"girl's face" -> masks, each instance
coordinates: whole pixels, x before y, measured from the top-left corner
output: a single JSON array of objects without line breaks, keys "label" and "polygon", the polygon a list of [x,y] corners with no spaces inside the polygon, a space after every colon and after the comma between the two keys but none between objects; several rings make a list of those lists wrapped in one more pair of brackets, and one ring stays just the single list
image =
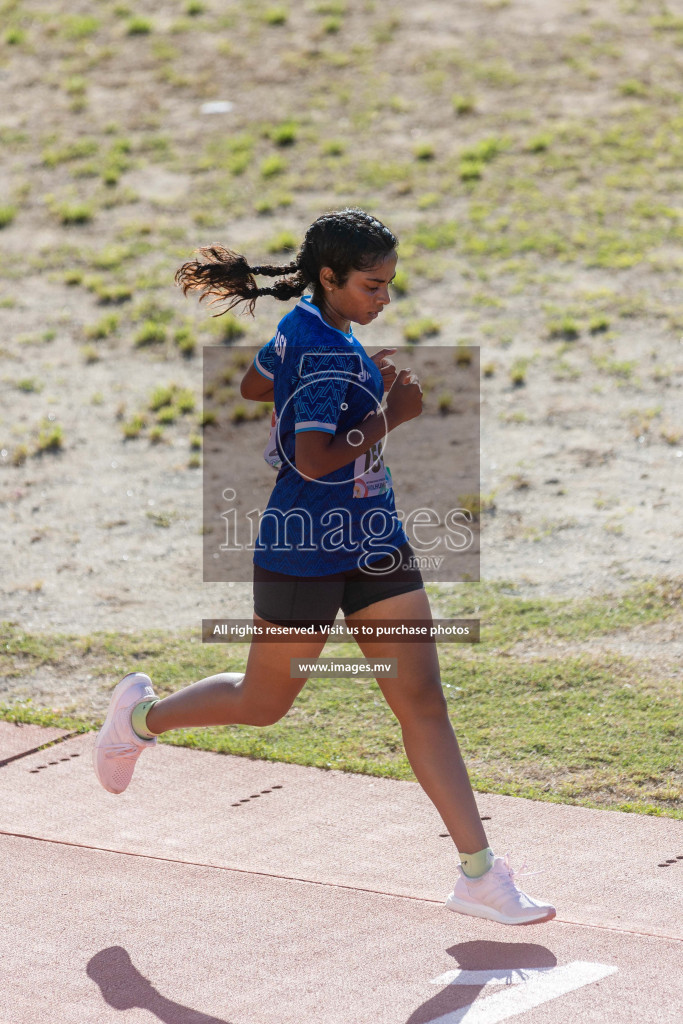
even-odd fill
[{"label": "girl's face", "polygon": [[398,257],[394,250],[382,262],[363,270],[351,270],[345,284],[339,288],[334,282],[334,275],[330,268],[322,268],[320,275],[324,305],[321,311],[328,322],[339,329],[348,332],[350,322],[365,325],[373,321],[390,301],[388,286],[394,277]]}]

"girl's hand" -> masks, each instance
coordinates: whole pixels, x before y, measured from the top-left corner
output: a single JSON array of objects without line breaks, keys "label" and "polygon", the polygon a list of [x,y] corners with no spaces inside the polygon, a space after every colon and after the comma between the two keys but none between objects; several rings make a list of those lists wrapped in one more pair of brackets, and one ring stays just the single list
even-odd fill
[{"label": "girl's hand", "polygon": [[372,361],[377,365],[382,375],[384,386],[384,393],[388,392],[398,376],[395,365],[392,361],[385,357],[396,352],[396,347],[382,350],[371,357]]},{"label": "girl's hand", "polygon": [[420,415],[422,411],[422,390],[418,378],[410,368],[400,370],[393,384],[387,397],[387,411],[394,422],[393,425],[397,425]]}]

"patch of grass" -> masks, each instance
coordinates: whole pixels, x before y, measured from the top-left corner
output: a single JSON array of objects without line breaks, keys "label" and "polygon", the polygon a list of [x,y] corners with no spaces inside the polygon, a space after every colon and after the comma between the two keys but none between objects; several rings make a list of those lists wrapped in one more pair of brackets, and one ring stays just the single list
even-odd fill
[{"label": "patch of grass", "polygon": [[272,154],[263,160],[260,166],[260,176],[267,179],[283,173],[287,168],[287,162],[285,158],[277,154]]},{"label": "patch of grass", "polygon": [[233,313],[229,312],[212,321],[209,328],[216,334],[218,343],[229,345],[245,336],[247,329],[243,322],[236,316]]},{"label": "patch of grass", "polygon": [[580,379],[581,373],[579,368],[573,365],[566,358],[558,358],[552,367],[552,375],[554,380],[563,380],[568,381]]},{"label": "patch of grass", "polygon": [[60,26],[62,35],[67,39],[73,41],[79,41],[88,38],[97,32],[100,26],[99,20],[93,16],[85,14],[62,14],[60,17]]},{"label": "patch of grass", "polygon": [[511,382],[514,387],[523,387],[526,383],[526,375],[529,362],[529,358],[519,357],[513,361],[509,376]]},{"label": "patch of grass", "polygon": [[603,333],[609,330],[611,323],[609,317],[603,314],[597,314],[592,316],[589,322],[589,330],[590,334],[594,335],[599,333]]},{"label": "patch of grass", "polygon": [[467,511],[472,517],[474,521],[478,521],[483,513],[494,511],[496,507],[495,498],[495,491],[488,494],[467,494],[459,495],[457,499],[459,508]]},{"label": "patch of grass", "polygon": [[443,221],[433,224],[420,224],[409,240],[412,245],[431,251],[450,248],[456,244],[459,233],[459,224],[455,221]]},{"label": "patch of grass", "polygon": [[148,19],[141,16],[134,16],[129,21],[126,28],[126,31],[129,36],[133,36],[146,35],[151,33],[153,29],[153,23]]},{"label": "patch of grass", "polygon": [[472,614],[475,606],[482,618],[487,620],[486,641],[496,647],[506,647],[527,636],[533,635],[548,641],[554,638],[581,641],[640,625],[657,622],[678,613],[683,599],[683,579],[671,577],[641,581],[615,597],[608,595],[571,600],[554,600],[550,598],[523,598],[519,596],[520,585],[510,581],[476,586],[476,594],[465,593],[444,599],[444,614],[456,618]]},{"label": "patch of grass", "polygon": [[246,405],[241,403],[234,406],[230,412],[230,421],[237,424],[247,421],[249,418],[249,411]]},{"label": "patch of grass", "polygon": [[455,112],[458,116],[464,116],[472,114],[476,111],[476,104],[473,97],[460,94],[455,94],[452,98],[452,105]]},{"label": "patch of grass", "polygon": [[17,389],[25,393],[39,393],[43,388],[43,384],[34,378],[24,378],[17,381],[16,384]]},{"label": "patch of grass", "polygon": [[618,360],[606,355],[591,354],[591,359],[596,367],[602,372],[623,380],[632,380],[636,366],[636,361],[632,360]]},{"label": "patch of grass", "polygon": [[416,202],[417,208],[421,210],[429,209],[440,204],[444,196],[436,192],[427,192],[418,196]]},{"label": "patch of grass", "polygon": [[175,405],[182,416],[195,410],[196,400],[194,394],[190,388],[178,388],[175,395]]},{"label": "patch of grass", "polygon": [[[519,597],[515,583],[483,583],[440,594],[444,616],[481,619],[482,642],[471,649],[463,645],[439,644],[444,691],[473,782],[479,791],[681,818],[680,681],[666,671],[645,671],[639,661],[605,653],[568,656],[566,651],[531,659],[516,654],[516,645],[549,646],[556,639],[588,640],[678,614],[683,598],[683,581],[654,579],[623,593],[573,601]],[[393,778],[413,779],[401,742],[399,725],[371,680],[360,683],[347,679],[311,679],[288,714],[278,724],[264,728],[242,726],[186,730],[163,737],[162,741],[194,748]],[[238,672],[245,664],[248,645],[199,645],[190,631],[148,631],[139,634],[97,633],[86,636],[31,634],[7,622],[0,627],[0,666],[4,679],[26,677],[49,665],[56,674],[66,674],[75,651],[84,670],[115,681],[135,662],[154,678],[161,696],[175,691],[190,678],[205,677],[230,668]],[[0,706],[0,719],[87,730],[100,727],[107,701],[103,694],[99,713],[89,701],[68,717],[58,708],[44,708],[29,700]],[[331,653],[341,658],[359,654],[354,644],[333,644]],[[499,715],[504,694],[507,713]]]},{"label": "patch of grass", "polygon": [[145,414],[139,413],[135,413],[130,419],[122,422],[122,432],[125,440],[135,439],[144,431],[148,423],[148,418]]},{"label": "patch of grass", "polygon": [[297,139],[298,126],[295,122],[289,121],[274,127],[269,134],[270,139],[278,146],[285,147],[293,145]]},{"label": "patch of grass", "polygon": [[254,203],[254,210],[258,213],[263,215],[273,213],[277,208],[290,206],[293,200],[292,196],[286,193],[281,192],[276,194],[263,195],[256,199]]},{"label": "patch of grass", "polygon": [[56,452],[62,450],[64,445],[64,438],[63,429],[60,424],[55,423],[48,418],[44,418],[41,422],[37,439],[35,444],[34,451],[34,455],[40,455],[46,452]]},{"label": "patch of grass", "polygon": [[546,131],[534,135],[528,142],[525,147],[526,151],[530,153],[539,153],[546,152],[551,146],[553,139],[552,133]]},{"label": "patch of grass", "polygon": [[157,418],[157,423],[167,425],[174,423],[178,417],[178,409],[173,405],[164,405],[157,413],[156,420]]},{"label": "patch of grass", "polygon": [[439,322],[430,317],[425,317],[410,322],[405,325],[403,331],[403,335],[406,341],[410,343],[416,343],[420,341],[425,337],[430,337],[440,334],[441,326]]},{"label": "patch of grass", "polygon": [[196,400],[192,390],[174,383],[167,385],[160,385],[155,388],[147,403],[147,410],[157,413],[157,422],[162,423],[172,423],[178,417],[195,411]]},{"label": "patch of grass", "polygon": [[167,338],[167,331],[164,325],[153,320],[148,320],[142,323],[135,335],[133,342],[134,346],[139,348],[164,343]]},{"label": "patch of grass", "polygon": [[64,90],[68,95],[77,96],[85,94],[87,90],[87,79],[81,75],[73,75],[66,79],[63,86]]},{"label": "patch of grass", "polygon": [[339,33],[343,26],[343,19],[339,17],[333,16],[325,19],[322,25],[323,32],[330,35]]},{"label": "patch of grass", "polygon": [[173,402],[174,396],[176,389],[176,385],[160,385],[155,388],[147,404],[150,411],[156,412],[164,406],[169,405]]},{"label": "patch of grass", "polygon": [[667,12],[650,18],[650,23],[653,29],[657,32],[683,32],[683,17],[667,11]]},{"label": "patch of grass", "polygon": [[[517,409],[519,410],[504,411],[499,414],[499,418],[502,422],[512,424],[519,424],[527,422],[527,413],[522,409]],[[517,387],[522,385],[513,385]]]},{"label": "patch of grass", "polygon": [[413,154],[418,161],[430,161],[434,159],[436,155],[436,149],[433,143],[425,141],[424,142],[418,143],[413,147]]},{"label": "patch of grass", "polygon": [[620,84],[619,89],[620,95],[631,97],[643,97],[648,95],[649,90],[646,84],[636,79],[629,79]]},{"label": "patch of grass", "polygon": [[[172,514],[164,512],[151,510],[147,510],[146,515],[152,522],[156,526],[162,528],[170,528],[172,521]],[[150,440],[151,438],[151,432],[150,434]]]},{"label": "patch of grass", "polygon": [[116,333],[120,322],[120,318],[117,314],[108,313],[95,323],[85,327],[85,336],[90,340],[102,340],[111,336]]},{"label": "patch of grass", "polygon": [[514,473],[508,478],[514,490],[525,490],[529,489],[531,485],[529,479],[521,473]]},{"label": "patch of grass", "polygon": [[331,139],[323,143],[321,147],[321,152],[323,156],[328,156],[333,157],[342,155],[346,152],[347,144],[343,140],[337,139]]},{"label": "patch of grass", "polygon": [[562,317],[549,321],[546,328],[546,337],[552,340],[556,339],[575,340],[580,337],[580,329],[578,324],[573,317],[567,315]]},{"label": "patch of grass", "polygon": [[118,305],[130,301],[133,294],[131,287],[122,283],[116,283],[108,284],[101,282],[93,289],[97,298],[98,304],[103,305]]},{"label": "patch of grass", "polygon": [[95,345],[89,344],[90,345],[83,346],[80,351],[83,359],[86,364],[89,365],[101,360],[101,355]]},{"label": "patch of grass", "polygon": [[373,189],[384,189],[391,185],[401,190],[410,191],[415,167],[410,162],[385,160],[360,160],[357,169],[357,173],[362,184]]},{"label": "patch of grass", "polygon": [[670,424],[666,424],[661,427],[659,437],[667,444],[673,446],[678,446],[683,438],[683,430]]},{"label": "patch of grass", "polygon": [[89,158],[97,154],[99,147],[99,142],[92,138],[83,138],[68,143],[60,147],[50,147],[43,150],[42,157],[43,164],[48,167],[53,168],[61,164]]},{"label": "patch of grass", "polygon": [[271,240],[267,246],[267,251],[274,254],[279,253],[292,252],[297,250],[299,246],[299,240],[296,235],[289,231],[282,231]]},{"label": "patch of grass", "polygon": [[4,41],[7,46],[18,46],[24,43],[27,37],[25,31],[16,25],[15,27],[8,28],[4,35]]},{"label": "patch of grass", "polygon": [[341,17],[347,12],[347,5],[346,0],[318,0],[313,7],[314,13],[321,15],[335,15]]},{"label": "patch of grass", "polygon": [[16,217],[17,209],[15,206],[8,205],[0,206],[0,230],[10,225]]},{"label": "patch of grass", "polygon": [[398,295],[402,296],[408,293],[410,285],[410,280],[406,271],[402,269],[396,271],[394,279],[391,283],[391,287],[396,293]]},{"label": "patch of grass", "polygon": [[20,443],[13,449],[11,461],[14,466],[19,466],[24,464],[30,453],[28,447],[25,443]]},{"label": "patch of grass", "polygon": [[198,424],[202,429],[216,424],[219,419],[215,410],[204,409],[199,417]]},{"label": "patch of grass", "polygon": [[459,161],[458,173],[460,180],[464,182],[473,181],[477,181],[483,177],[483,165],[480,161],[466,160]]},{"label": "patch of grass", "polygon": [[175,331],[173,338],[174,343],[182,355],[187,358],[191,357],[194,353],[196,348],[196,337],[193,330],[190,326],[184,326]]},{"label": "patch of grass", "polygon": [[51,210],[63,226],[80,225],[88,224],[93,220],[95,213],[94,208],[91,204],[83,202],[71,203],[67,202],[53,204]]},{"label": "patch of grass", "polygon": [[287,23],[289,13],[286,7],[280,6],[272,6],[263,11],[262,19],[267,25],[274,26],[281,26]]},{"label": "patch of grass", "polygon": [[482,164],[492,162],[499,154],[503,152],[509,147],[510,143],[509,139],[502,137],[492,136],[481,140],[475,144],[462,150],[460,154],[460,159],[464,161],[469,161]]},{"label": "patch of grass", "polygon": [[388,44],[392,41],[401,25],[401,18],[397,15],[393,15],[380,23],[375,25],[372,33],[374,42],[378,45]]}]

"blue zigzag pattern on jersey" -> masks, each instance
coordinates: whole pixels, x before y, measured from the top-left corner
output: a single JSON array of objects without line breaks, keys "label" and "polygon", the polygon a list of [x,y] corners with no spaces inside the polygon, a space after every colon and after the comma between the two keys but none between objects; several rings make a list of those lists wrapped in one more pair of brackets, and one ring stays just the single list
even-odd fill
[{"label": "blue zigzag pattern on jersey", "polygon": [[296,423],[315,421],[322,423],[337,424],[340,413],[340,407],[346,395],[350,380],[358,376],[359,358],[353,354],[337,353],[331,352],[327,349],[318,349],[308,352],[302,358],[299,370],[300,382],[293,400]]}]

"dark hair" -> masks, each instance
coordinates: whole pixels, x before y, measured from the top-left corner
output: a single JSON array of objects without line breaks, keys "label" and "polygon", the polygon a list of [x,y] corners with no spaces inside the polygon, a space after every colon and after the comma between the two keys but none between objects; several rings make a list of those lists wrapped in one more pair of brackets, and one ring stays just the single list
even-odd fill
[{"label": "dark hair", "polygon": [[[252,314],[256,299],[266,294],[285,301],[301,295],[309,284],[313,284],[313,299],[320,287],[319,274],[322,267],[331,267],[337,286],[343,287],[351,270],[363,270],[380,262],[398,247],[398,240],[384,224],[358,208],[347,208],[340,211],[324,214],[309,227],[294,261],[284,266],[268,265],[250,266],[244,256],[218,245],[202,247],[197,250],[206,262],[195,260],[184,263],[176,273],[175,280],[186,295],[189,290],[201,291],[200,301],[208,296],[212,296],[211,305],[231,300],[218,316],[243,302],[248,302],[247,311]],[[255,277],[262,275],[280,278],[272,287],[257,288]]]}]

